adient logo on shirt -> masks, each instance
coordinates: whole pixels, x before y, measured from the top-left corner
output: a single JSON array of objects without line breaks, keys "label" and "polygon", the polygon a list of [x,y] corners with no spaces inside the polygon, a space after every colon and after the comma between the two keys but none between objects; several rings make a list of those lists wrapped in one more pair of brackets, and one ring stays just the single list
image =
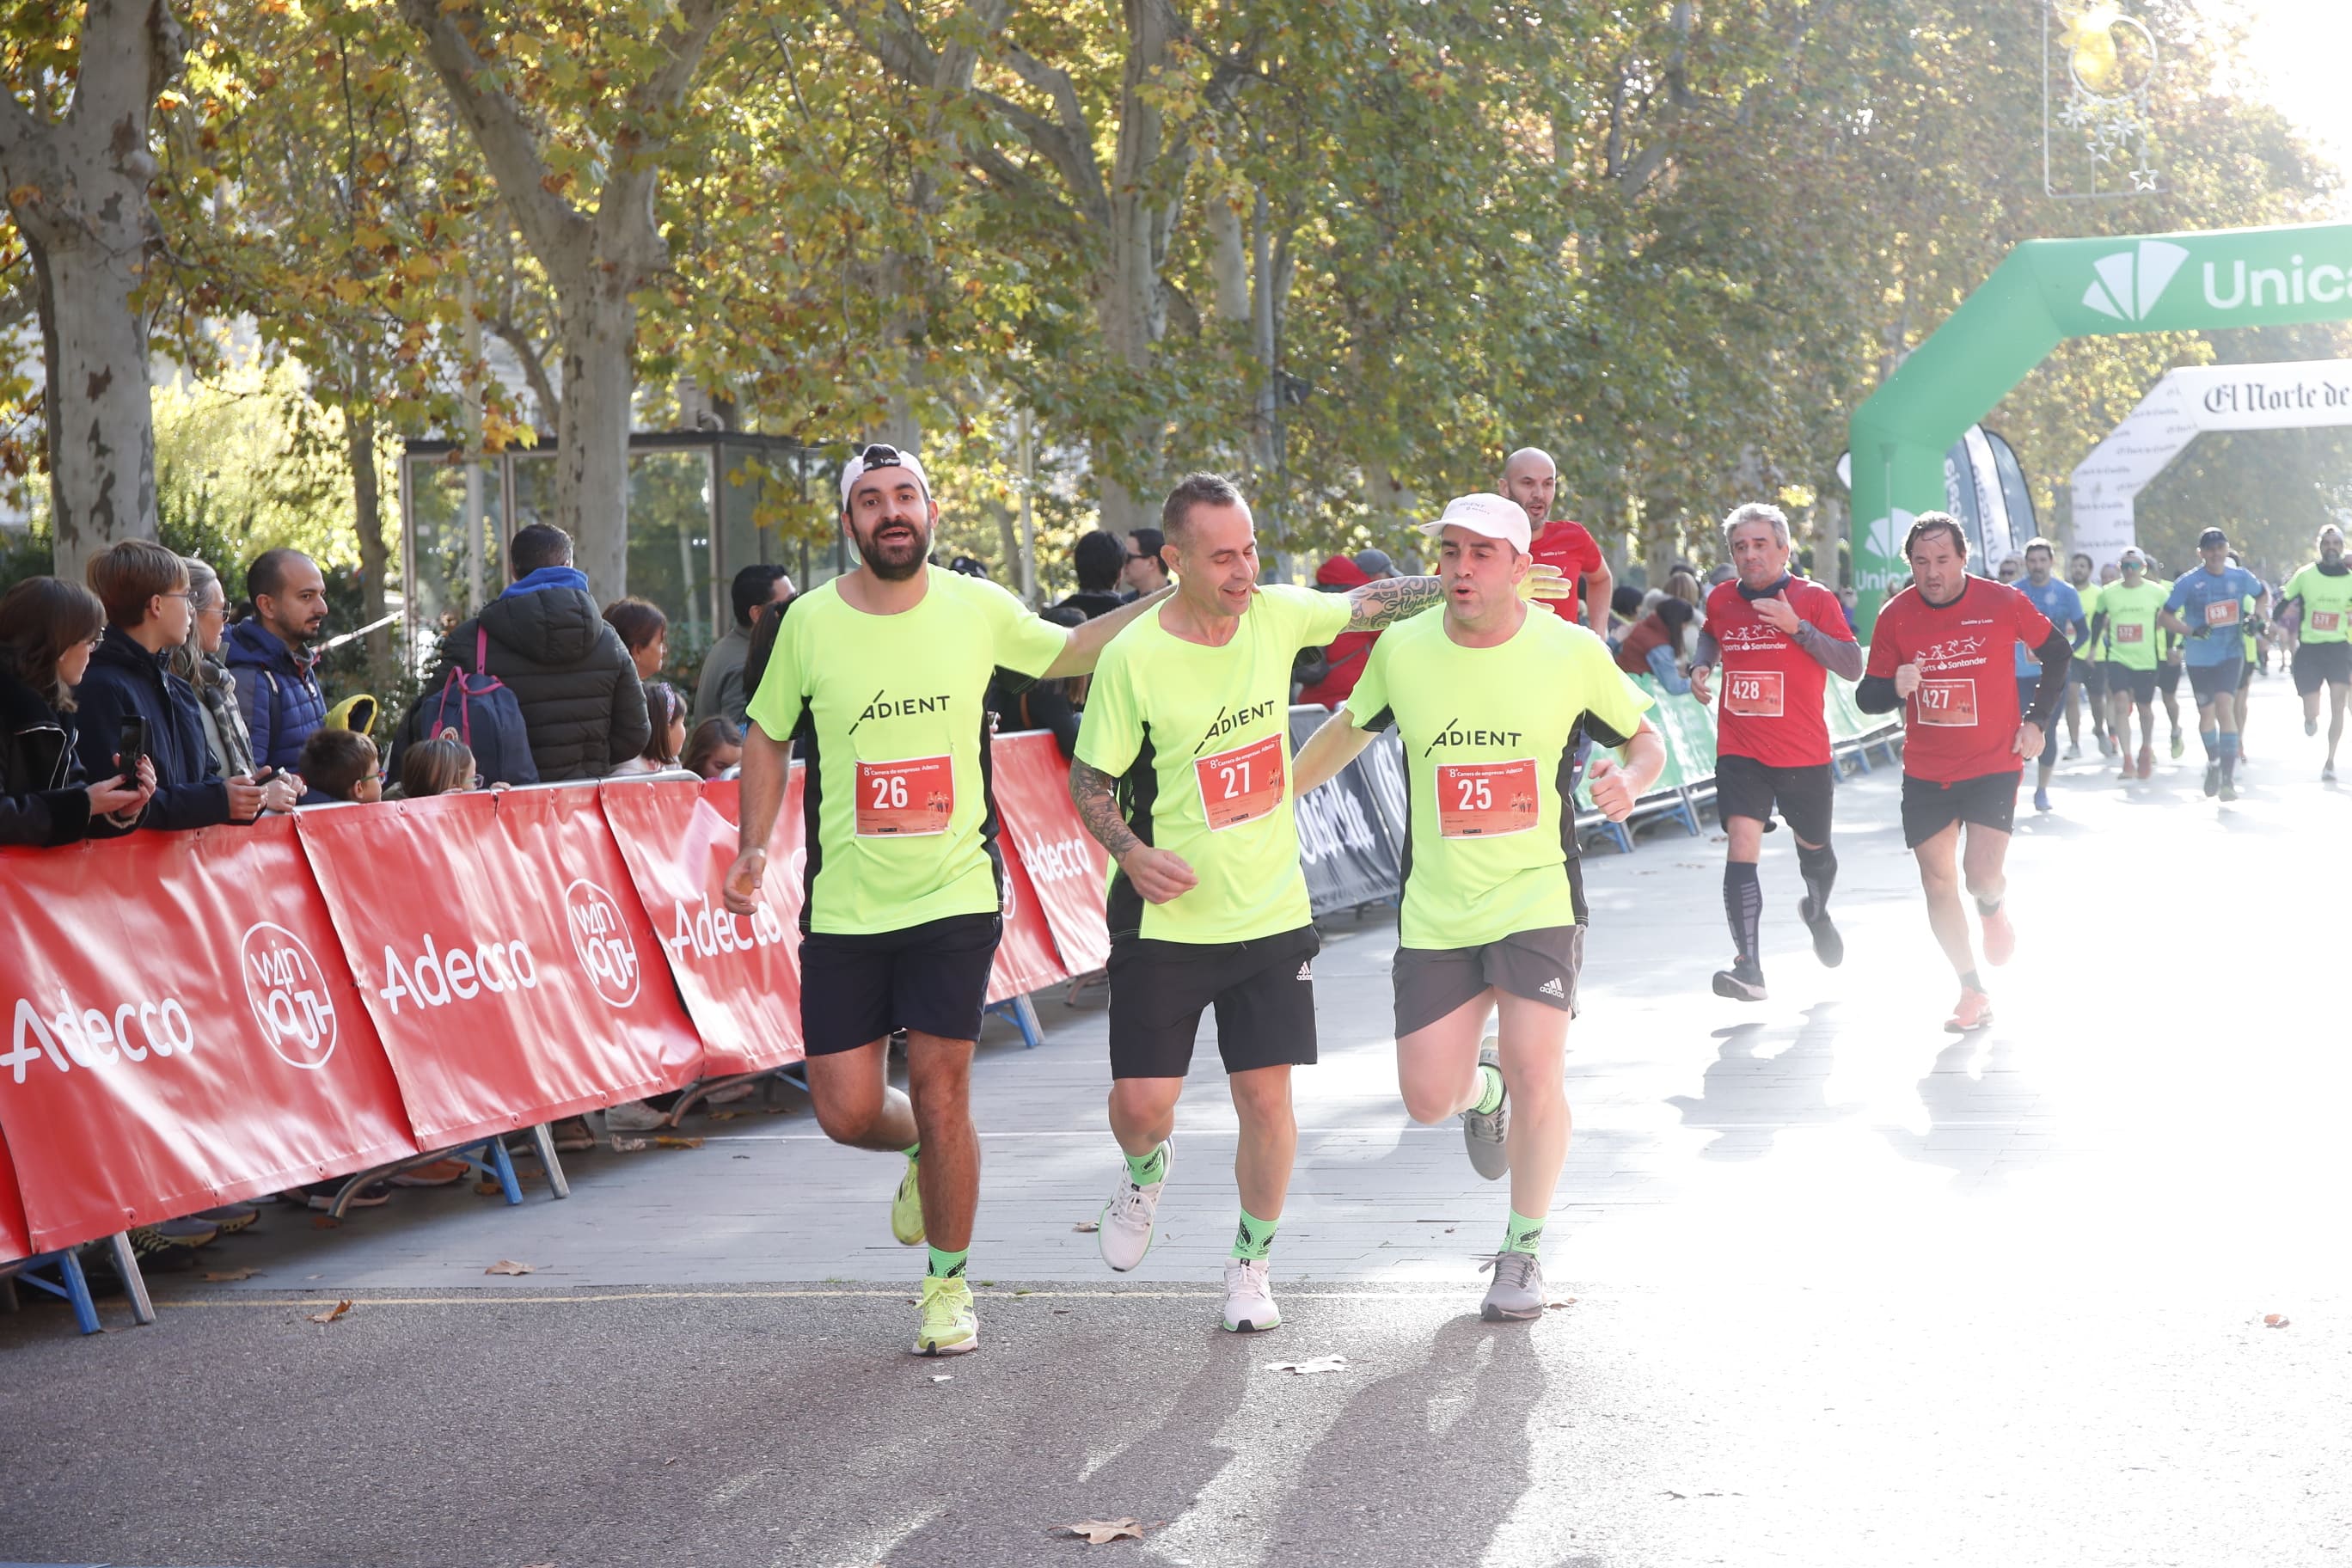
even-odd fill
[{"label": "adient logo on shirt", "polygon": [[1450,720],[1424,748],[1424,757],[1439,747],[1517,747],[1522,742],[1522,731],[1489,730],[1464,726],[1458,720]]},{"label": "adient logo on shirt", "polygon": [[1229,711],[1221,705],[1218,716],[1208,728],[1195,749],[1196,756],[1214,742],[1251,724],[1272,717],[1277,705],[1273,699],[1236,710]]},{"label": "adient logo on shirt", "polygon": [[947,710],[951,697],[945,693],[934,696],[888,697],[885,689],[877,691],[847,731],[853,734],[858,727],[867,721],[879,721]]}]

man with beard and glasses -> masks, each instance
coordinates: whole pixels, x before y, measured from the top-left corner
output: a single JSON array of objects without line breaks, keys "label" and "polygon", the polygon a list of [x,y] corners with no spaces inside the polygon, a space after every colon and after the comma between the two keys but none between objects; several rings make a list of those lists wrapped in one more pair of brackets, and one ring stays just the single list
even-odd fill
[{"label": "man with beard and glasses", "polygon": [[[741,759],[740,852],[725,880],[725,903],[740,916],[756,907],[796,734],[806,763],[801,1002],[809,1088],[819,1124],[835,1142],[907,1156],[890,1222],[899,1243],[930,1245],[914,1353],[948,1356],[977,1349],[977,1322],[965,1274],[976,1200],[980,1157],[969,1110],[969,1074],[1002,922],[1001,867],[989,773],[986,693],[994,675],[1034,680],[1084,674],[1119,629],[1165,596],[1157,594],[1070,629],[1039,619],[995,584],[927,563],[940,513],[915,454],[877,443],[851,457],[840,479],[843,523],[861,565],[794,600],[751,697]],[[908,1034],[908,1091],[887,1085],[887,1041],[900,1028]]]}]

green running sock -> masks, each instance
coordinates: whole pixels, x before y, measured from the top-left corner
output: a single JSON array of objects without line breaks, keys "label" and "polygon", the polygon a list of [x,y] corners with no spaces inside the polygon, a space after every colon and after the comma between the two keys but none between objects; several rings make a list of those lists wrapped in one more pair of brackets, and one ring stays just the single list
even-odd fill
[{"label": "green running sock", "polygon": [[1244,1260],[1263,1260],[1267,1258],[1278,1221],[1261,1220],[1252,1215],[1245,1209],[1241,1211],[1237,1233],[1230,1253],[1231,1258]]},{"label": "green running sock", "polygon": [[965,1273],[969,1256],[969,1248],[949,1251],[934,1247],[929,1247],[927,1272],[928,1277],[948,1279],[962,1277]]},{"label": "green running sock", "polygon": [[1476,1114],[1492,1115],[1502,1104],[1505,1098],[1505,1081],[1498,1068],[1490,1063],[1479,1063],[1478,1073],[1481,1086],[1479,1098],[1470,1109]]},{"label": "green running sock", "polygon": [[1125,1161],[1131,1183],[1139,1187],[1151,1185],[1163,1178],[1167,1167],[1166,1150],[1163,1144],[1156,1146],[1150,1153],[1143,1156],[1126,1155]]},{"label": "green running sock", "polygon": [[1546,1221],[1542,1217],[1530,1218],[1512,1210],[1508,1214],[1506,1237],[1503,1250],[1538,1255]]},{"label": "green running sock", "polygon": [[920,1144],[919,1143],[906,1148],[903,1152],[909,1161],[915,1161],[919,1159]]}]

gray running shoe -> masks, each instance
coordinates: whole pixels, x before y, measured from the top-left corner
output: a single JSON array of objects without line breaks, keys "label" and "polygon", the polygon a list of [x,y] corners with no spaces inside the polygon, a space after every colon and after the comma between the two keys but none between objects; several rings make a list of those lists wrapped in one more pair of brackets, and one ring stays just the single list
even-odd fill
[{"label": "gray running shoe", "polygon": [[[1474,1110],[1462,1112],[1463,1130],[1469,1159],[1475,1172],[1486,1180],[1494,1181],[1507,1175],[1509,1170],[1506,1143],[1509,1121],[1508,1092],[1492,1113],[1481,1114]],[[1497,1038],[1490,1035],[1482,1040],[1478,1060],[1483,1065],[1494,1065],[1499,1069],[1499,1046]]]},{"label": "gray running shoe", "polygon": [[1540,1318],[1546,1310],[1546,1290],[1538,1259],[1534,1254],[1507,1250],[1499,1253],[1481,1268],[1492,1270],[1493,1278],[1481,1306],[1481,1317],[1486,1321],[1527,1321]]}]

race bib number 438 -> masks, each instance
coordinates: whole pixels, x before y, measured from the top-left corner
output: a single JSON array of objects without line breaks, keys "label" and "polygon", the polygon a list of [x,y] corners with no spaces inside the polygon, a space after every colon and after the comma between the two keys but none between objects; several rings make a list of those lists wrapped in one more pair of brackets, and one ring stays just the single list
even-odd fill
[{"label": "race bib number 438", "polygon": [[922,837],[945,833],[954,812],[954,784],[952,762],[948,756],[856,763],[856,834],[859,837]]},{"label": "race bib number 438", "polygon": [[1927,727],[1974,727],[1977,723],[1977,698],[1975,681],[1971,679],[1922,680],[1915,693],[1919,724]]},{"label": "race bib number 438", "polygon": [[1270,816],[1280,805],[1284,795],[1285,774],[1282,736],[1276,733],[1247,745],[1196,760],[1194,766],[1207,827],[1215,832]]},{"label": "race bib number 438", "polygon": [[1732,673],[1727,677],[1723,699],[1725,710],[1736,716],[1766,718],[1783,716],[1785,673],[1778,670],[1751,670]]},{"label": "race bib number 438", "polygon": [[1507,836],[1531,830],[1537,826],[1538,808],[1537,765],[1531,758],[1506,762],[1439,765],[1434,773],[1441,837],[1451,839]]}]

